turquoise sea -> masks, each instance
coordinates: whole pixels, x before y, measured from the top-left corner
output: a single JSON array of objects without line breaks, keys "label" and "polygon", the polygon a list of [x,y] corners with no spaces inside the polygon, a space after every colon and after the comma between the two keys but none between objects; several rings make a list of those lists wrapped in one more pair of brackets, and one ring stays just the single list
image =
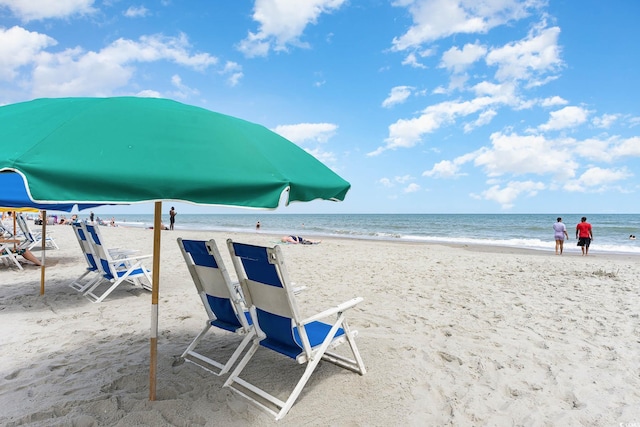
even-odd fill
[{"label": "turquoise sea", "polygon": [[[347,238],[394,240],[491,245],[553,251],[555,246],[552,227],[558,215],[562,217],[571,238],[564,249],[568,252],[579,251],[575,239],[575,227],[583,214],[379,214],[280,214],[257,211],[246,214],[178,214],[176,222],[176,230],[205,230],[244,232],[254,232],[257,220],[261,223],[260,232],[278,234],[294,234],[312,238],[327,236]],[[590,252],[623,253],[640,253],[640,214],[585,214],[593,227],[594,238]],[[119,214],[115,218],[117,224],[139,227],[150,227],[154,221],[152,215]],[[110,215],[102,213],[102,220],[110,220]],[[639,240],[629,240],[630,235],[639,235]],[[162,219],[168,225],[168,213]],[[89,216],[83,212],[81,218]]]}]

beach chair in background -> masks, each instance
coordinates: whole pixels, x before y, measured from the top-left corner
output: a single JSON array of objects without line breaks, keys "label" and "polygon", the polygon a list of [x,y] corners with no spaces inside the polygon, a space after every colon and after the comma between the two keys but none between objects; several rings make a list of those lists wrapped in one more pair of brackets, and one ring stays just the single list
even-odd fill
[{"label": "beach chair in background", "polygon": [[4,223],[0,222],[0,237],[7,239],[12,239],[14,236],[9,226],[5,225]]},{"label": "beach chair in background", "polygon": [[[71,224],[87,265],[85,272],[79,277],[70,283],[70,287],[80,292],[84,292],[92,285],[99,281],[106,280],[103,276],[102,271],[98,264],[98,258],[93,249],[88,232],[80,221]],[[113,259],[123,259],[140,251],[134,250],[122,250],[118,248],[107,249]],[[98,230],[96,231],[101,242],[102,240]]]},{"label": "beach chair in background", "polygon": [[18,259],[16,253],[12,252],[13,246],[15,243],[20,242],[17,240],[8,240],[0,243],[0,260],[9,264],[9,265],[13,265],[17,266],[20,270],[24,270]]},{"label": "beach chair in background", "polygon": [[[225,382],[224,386],[243,396],[262,409],[275,416],[276,420],[283,418],[291,408],[320,361],[324,360],[362,375],[367,372],[356,345],[355,338],[358,332],[350,330],[344,312],[364,300],[359,297],[307,318],[301,317],[297,305],[294,291],[290,284],[279,245],[271,248],[238,243],[228,239],[228,246],[256,332],[252,345]],[[260,346],[266,348],[306,365],[304,373],[286,400],[282,400],[240,377],[240,375]],[[353,358],[343,356],[330,350],[345,342],[349,345]],[[324,323],[319,320],[334,317],[333,323]]]},{"label": "beach chair in background", "polygon": [[87,235],[88,233],[81,222],[73,222],[72,226],[87,265],[85,272],[79,277],[72,282],[69,286],[80,292],[84,292],[95,283],[99,281],[104,280],[97,262],[96,257],[93,252],[92,246]]},{"label": "beach chair in background", "polygon": [[[151,258],[153,255],[131,256],[124,258],[114,258],[109,251],[104,245],[99,230],[99,226],[81,223],[91,244],[93,253],[97,259],[97,266],[101,271],[102,277],[106,280],[100,280],[93,284],[85,291],[84,295],[92,301],[97,303],[102,301],[121,284],[125,282],[129,282],[140,288],[151,291],[151,272],[142,263],[142,259]],[[109,287],[105,290],[102,290],[105,284]],[[141,281],[146,279],[146,283]]]},{"label": "beach chair in background", "polygon": [[[177,241],[198,293],[201,299],[208,317],[205,326],[185,350],[181,357],[219,376],[227,373],[237,360],[250,342],[255,332],[251,325],[251,318],[245,307],[243,298],[239,285],[232,282],[222,260],[220,253],[214,240],[205,241],[189,240],[178,238]],[[196,347],[205,336],[212,326],[222,330],[244,336],[234,352],[225,363],[214,360],[195,351]]]},{"label": "beach chair in background", "polygon": [[21,249],[26,249],[30,250],[35,247],[42,245],[42,240],[45,239],[45,249],[59,249],[58,245],[53,238],[49,235],[43,236],[41,232],[32,232],[27,222],[22,213],[18,213],[16,217],[16,221],[22,233],[23,242],[19,245]]}]

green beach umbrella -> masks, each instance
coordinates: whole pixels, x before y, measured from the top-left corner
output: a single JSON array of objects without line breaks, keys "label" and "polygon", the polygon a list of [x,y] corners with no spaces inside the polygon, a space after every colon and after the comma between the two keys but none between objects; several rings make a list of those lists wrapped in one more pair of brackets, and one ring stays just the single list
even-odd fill
[{"label": "green beach umbrella", "polygon": [[118,98],[82,98],[42,99],[0,107],[0,169],[13,169],[26,176],[30,193],[34,200],[79,203],[127,203],[162,200],[177,200],[204,204],[272,208],[277,207],[284,190],[289,189],[288,201],[308,201],[316,199],[344,200],[349,184],[299,147],[262,126],[201,108],[164,99],[123,97]]},{"label": "green beach umbrella", "polygon": [[260,208],[276,208],[281,201],[343,200],[351,185],[301,148],[263,126],[194,106],[157,98],[116,97],[112,98],[76,98],[40,99],[0,107],[0,171],[7,170],[18,172],[24,177],[30,197],[38,202],[113,204],[120,203],[155,202],[150,388],[150,399],[155,401],[155,381],[157,338],[161,203],[165,200],[191,202],[200,204]]}]

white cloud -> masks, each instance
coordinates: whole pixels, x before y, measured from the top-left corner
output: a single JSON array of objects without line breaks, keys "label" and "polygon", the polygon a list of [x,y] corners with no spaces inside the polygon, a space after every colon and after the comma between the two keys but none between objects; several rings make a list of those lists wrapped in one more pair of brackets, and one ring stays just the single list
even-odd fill
[{"label": "white cloud", "polygon": [[464,125],[464,133],[468,133],[477,128],[485,125],[489,124],[492,120],[498,113],[494,110],[490,109],[480,113],[478,117],[474,122],[468,123]]},{"label": "white cloud", "polygon": [[238,49],[249,57],[266,56],[271,49],[278,51],[286,50],[288,45],[307,47],[306,43],[301,42],[300,38],[307,25],[316,23],[320,15],[324,13],[330,13],[340,8],[346,0],[307,0],[302,2],[297,0],[255,0],[253,19],[261,25],[257,33],[250,32],[246,38],[239,43]]},{"label": "white cloud", "polygon": [[[388,188],[394,187],[399,184],[400,185],[404,185],[416,179],[410,175],[404,175],[402,176],[396,176],[391,179],[391,178],[384,177],[377,181],[384,186]],[[413,186],[410,184],[407,188]]]},{"label": "white cloud", "polygon": [[640,137],[622,138],[618,136],[613,136],[605,139],[591,138],[575,142],[573,149],[576,155],[594,162],[612,162],[631,157],[640,157]]},{"label": "white cloud", "polygon": [[475,62],[484,56],[487,52],[487,48],[476,43],[474,44],[466,44],[461,50],[454,46],[451,48],[442,55],[442,59],[440,65],[441,68],[445,68],[456,73],[462,72]]},{"label": "white cloud", "polygon": [[507,104],[514,104],[516,99],[515,92],[516,86],[511,83],[500,83],[498,84],[486,81],[483,81],[472,87],[472,91],[478,96],[490,96],[500,100],[500,102]]},{"label": "white cloud", "polygon": [[223,75],[227,76],[227,83],[232,87],[236,86],[244,75],[242,71],[242,66],[235,62],[231,61],[227,61],[224,66],[224,67],[219,73]]},{"label": "white cloud", "polygon": [[442,126],[451,123],[458,117],[470,115],[486,108],[495,103],[496,101],[490,97],[480,97],[469,101],[457,102],[453,101],[449,101],[427,107],[419,117],[411,119],[401,119],[397,121],[389,126],[389,137],[385,140],[386,145],[379,148],[372,152],[368,153],[369,156],[374,156],[390,149],[405,148],[409,148],[414,146],[420,142],[422,135],[434,132]]},{"label": "white cloud", "polygon": [[550,118],[548,122],[539,126],[539,129],[545,131],[565,129],[578,126],[586,122],[589,114],[589,111],[580,107],[572,106],[568,106],[550,113]]},{"label": "white cloud", "polygon": [[42,52],[34,58],[33,89],[34,96],[76,96],[80,95],[109,96],[116,89],[127,85],[134,76],[136,63],[166,60],[196,70],[203,70],[217,62],[217,58],[205,53],[192,54],[189,50],[190,46],[185,35],[182,34],[178,37],[166,37],[161,35],[143,36],[137,41],[120,38],[98,52],[81,50],[80,48],[68,49],[56,54]]},{"label": "white cloud", "polygon": [[633,176],[626,168],[616,169],[605,169],[598,167],[592,167],[587,170],[576,180],[568,181],[563,188],[568,191],[582,192],[591,191],[603,191],[607,189],[610,184],[621,181]]},{"label": "white cloud", "polygon": [[540,103],[540,105],[544,107],[551,107],[560,105],[564,105],[568,104],[568,101],[558,96],[552,96],[554,97],[550,97],[543,99]]},{"label": "white cloud", "polygon": [[143,6],[131,6],[122,14],[125,16],[131,18],[145,17],[149,14],[149,10]]},{"label": "white cloud", "polygon": [[[486,56],[487,65],[494,66],[498,68],[495,74],[496,79],[500,81],[527,80],[541,78],[544,74],[558,70],[564,65],[560,57],[560,49],[557,43],[561,28],[556,27],[548,28],[538,27],[533,29],[525,39],[508,44],[500,48],[492,49]],[[539,85],[534,82],[529,85]],[[540,83],[547,82],[543,79]]]},{"label": "white cloud", "polygon": [[476,157],[476,153],[469,153],[462,156],[456,157],[453,161],[445,160],[435,164],[431,170],[423,172],[422,176],[445,179],[468,175],[465,173],[461,173],[460,168],[462,165],[472,160]]},{"label": "white cloud", "polygon": [[491,135],[492,147],[479,149],[475,158],[475,165],[482,167],[490,177],[501,176],[505,174],[520,175],[528,174],[545,175],[552,175],[559,179],[566,179],[574,176],[577,163],[573,160],[572,147],[563,145],[557,140],[548,140],[539,135],[531,135],[523,136],[516,134],[504,134],[499,132]]},{"label": "white cloud", "polygon": [[93,8],[94,0],[0,0],[0,8],[8,8],[19,19],[24,22],[28,22],[34,20],[41,20],[49,18],[64,18],[76,15],[88,15],[96,12],[96,8]]},{"label": "white cloud", "polygon": [[56,40],[46,35],[35,32],[28,31],[21,27],[15,26],[6,30],[0,27],[0,80],[11,81],[18,76],[18,71],[20,67],[32,65],[37,55],[44,49],[57,44]]},{"label": "white cloud", "polygon": [[610,162],[612,159],[610,148],[613,141],[611,139],[607,140],[603,140],[595,138],[588,138],[581,141],[575,141],[575,145],[573,149],[576,155],[589,160],[603,162]]},{"label": "white cloud", "polygon": [[618,142],[610,149],[611,153],[615,158],[632,157],[640,157],[640,137],[632,137]]},{"label": "white cloud", "polygon": [[463,175],[459,173],[460,165],[448,160],[444,160],[440,162],[435,164],[431,170],[423,172],[423,176],[438,178],[451,178]]},{"label": "white cloud", "polygon": [[280,125],[273,129],[272,130],[293,142],[297,144],[301,144],[307,141],[312,141],[321,143],[325,142],[333,136],[338,127],[337,125],[329,123],[299,123],[301,124],[289,125]]},{"label": "white cloud", "polygon": [[402,62],[401,64],[404,65],[408,65],[414,68],[418,68],[425,69],[427,68],[424,64],[420,63],[415,53],[414,54],[413,52],[408,54]]},{"label": "white cloud", "polygon": [[403,103],[411,94],[411,92],[414,88],[410,86],[397,86],[392,88],[390,93],[388,97],[383,101],[382,106],[385,107],[390,107],[397,104]]},{"label": "white cloud", "polygon": [[407,7],[413,19],[413,25],[402,37],[395,37],[392,42],[394,50],[401,51],[419,46],[454,34],[463,33],[469,34],[480,33],[486,33],[491,29],[504,23],[526,17],[529,9],[536,7],[542,2],[535,0],[527,0],[523,1],[513,0],[487,1],[463,0],[397,0],[392,5],[399,7]]},{"label": "white cloud", "polygon": [[393,185],[392,181],[388,178],[384,177],[386,178],[381,178],[378,182],[385,187],[389,188],[393,187]]},{"label": "white cloud", "polygon": [[405,175],[403,176],[397,176],[393,179],[397,182],[401,184],[404,184],[413,180],[415,179],[411,176],[409,175]]},{"label": "white cloud", "polygon": [[420,185],[419,185],[415,183],[411,183],[402,191],[405,193],[412,193],[420,191],[421,188]]},{"label": "white cloud", "polygon": [[336,158],[335,153],[322,150],[319,147],[314,149],[305,149],[305,151],[312,155],[321,162],[325,164],[330,164],[336,162]]},{"label": "white cloud", "polygon": [[159,92],[152,90],[143,90],[139,92],[134,95],[138,97],[157,98],[161,98],[162,96]]},{"label": "white cloud", "polygon": [[614,114],[602,114],[604,115],[598,117],[594,117],[592,120],[592,124],[596,127],[601,128],[610,128],[610,127],[614,122],[618,120],[619,116],[620,115]]},{"label": "white cloud", "polygon": [[629,119],[629,123],[631,128],[636,127],[634,126],[640,125],[640,117],[633,117]]},{"label": "white cloud", "polygon": [[531,181],[526,181],[522,182],[518,181],[512,181],[502,188],[498,185],[494,185],[488,189],[484,191],[479,195],[472,194],[472,197],[494,201],[500,204],[503,209],[509,209],[513,207],[513,202],[523,194],[529,197],[537,195],[538,191],[544,190],[546,187],[544,183]]},{"label": "white cloud", "polygon": [[171,85],[178,89],[177,93],[176,91],[171,94],[177,98],[184,99],[191,95],[195,95],[200,94],[198,90],[189,87],[182,82],[182,78],[178,75],[173,75],[171,78]]}]

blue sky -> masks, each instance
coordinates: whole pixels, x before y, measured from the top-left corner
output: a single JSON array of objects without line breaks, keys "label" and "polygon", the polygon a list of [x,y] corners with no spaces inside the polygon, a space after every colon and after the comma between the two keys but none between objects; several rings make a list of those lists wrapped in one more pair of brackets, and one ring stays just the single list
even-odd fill
[{"label": "blue sky", "polygon": [[[395,0],[262,0],[250,1],[0,0],[0,105],[44,97],[89,96],[152,96],[170,98],[260,123],[290,139],[324,162],[353,185],[344,203],[319,202],[294,204],[277,212],[426,213],[638,213],[640,149],[640,94],[638,53],[640,2],[587,0]],[[228,212],[224,210],[177,204],[182,212]],[[147,205],[115,209],[149,213]]]}]

